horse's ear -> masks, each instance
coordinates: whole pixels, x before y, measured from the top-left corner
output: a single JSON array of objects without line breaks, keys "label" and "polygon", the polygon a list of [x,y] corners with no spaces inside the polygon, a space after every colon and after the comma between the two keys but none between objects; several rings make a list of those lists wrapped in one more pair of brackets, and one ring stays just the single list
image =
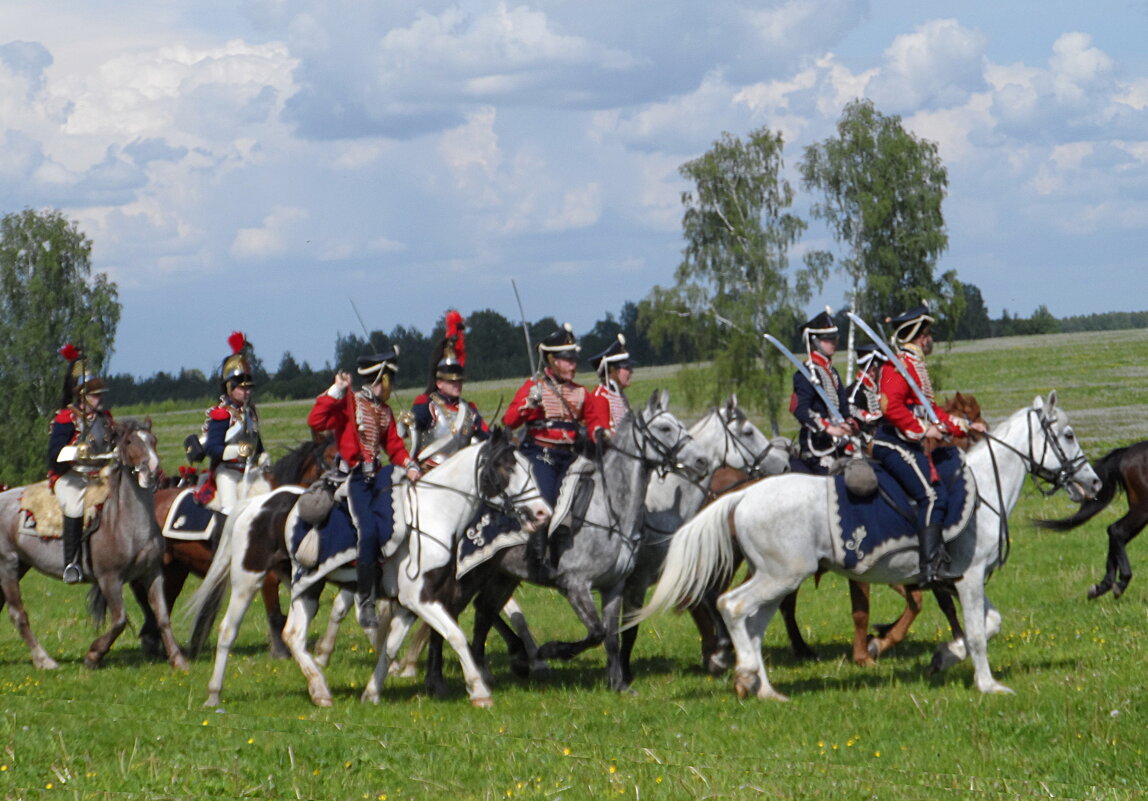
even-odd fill
[{"label": "horse's ear", "polygon": [[1033,409],[1038,411],[1042,411],[1045,405],[1043,397],[1038,395],[1035,398],[1032,405]]},{"label": "horse's ear", "polygon": [[1057,391],[1054,389],[1050,391],[1047,402],[1047,404],[1050,410],[1056,408],[1057,404]]},{"label": "horse's ear", "polygon": [[659,409],[662,411],[666,411],[669,407],[669,393],[668,389],[663,388],[658,390],[659,402]]},{"label": "horse's ear", "polygon": [[149,415],[145,417],[144,427],[146,431],[151,431],[152,427],[152,419]]},{"label": "horse's ear", "polygon": [[738,401],[736,393],[731,393],[726,402],[726,408],[732,418],[738,407]]}]

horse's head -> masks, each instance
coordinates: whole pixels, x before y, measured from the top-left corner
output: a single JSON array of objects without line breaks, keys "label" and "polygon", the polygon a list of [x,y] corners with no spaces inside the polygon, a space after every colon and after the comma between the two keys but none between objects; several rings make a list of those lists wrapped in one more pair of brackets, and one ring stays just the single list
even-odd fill
[{"label": "horse's head", "polygon": [[152,423],[150,417],[141,424],[133,420],[117,426],[115,432],[116,443],[115,450],[117,460],[124,468],[130,470],[141,488],[148,489],[156,485],[159,468],[159,460],[156,448],[156,437],[151,428]]},{"label": "horse's head", "polygon": [[[950,416],[960,417],[964,419],[970,424],[980,422],[987,426],[987,422],[983,418],[981,406],[974,395],[962,393],[958,391],[950,398],[945,401],[942,407]],[[954,443],[966,450],[969,445],[980,441],[984,436],[981,432],[970,429],[966,441],[958,440]]]},{"label": "horse's head", "polygon": [[478,464],[477,488],[480,495],[486,500],[503,506],[508,515],[517,517],[525,531],[532,532],[547,523],[552,513],[551,507],[542,497],[534,478],[530,463],[517,449],[510,435],[502,427],[494,427],[488,441],[484,445]]},{"label": "horse's head", "polygon": [[[789,466],[788,441],[780,438],[776,441],[769,440],[738,405],[736,394],[731,394],[724,405],[711,412],[721,425],[716,432],[720,439],[715,448],[708,451],[714,461],[726,467],[744,471],[752,477],[781,474],[787,471]],[[707,449],[711,444],[709,430],[707,426],[697,431],[691,428],[691,435]]]},{"label": "horse's head", "polygon": [[1030,410],[1030,415],[1035,416],[1039,423],[1030,434],[1030,457],[1032,464],[1030,470],[1034,475],[1051,483],[1054,490],[1063,487],[1074,502],[1078,502],[1096,497],[1102,483],[1084,454],[1072,428],[1068,425],[1066,413],[1058,407],[1056,391],[1052,390],[1047,400],[1037,395]]},{"label": "horse's head", "polygon": [[669,392],[663,389],[654,391],[646,405],[640,410],[636,410],[627,420],[641,459],[648,465],[659,470],[673,470],[682,472],[692,480],[699,481],[708,477],[711,467],[711,461],[706,452],[692,437],[682,422],[669,411]]}]

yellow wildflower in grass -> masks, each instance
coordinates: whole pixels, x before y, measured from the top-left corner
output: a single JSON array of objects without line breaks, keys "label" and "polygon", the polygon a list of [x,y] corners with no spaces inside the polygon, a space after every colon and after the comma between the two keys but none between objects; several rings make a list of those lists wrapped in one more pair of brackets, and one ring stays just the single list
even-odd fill
[{"label": "yellow wildflower in grass", "polygon": [[204,719],[201,725],[205,727],[209,725],[209,721],[206,719]]},{"label": "yellow wildflower in grass", "polygon": [[0,772],[5,772],[8,770],[8,766],[6,764],[4,765],[0,765]]},{"label": "yellow wildflower in grass", "polygon": [[249,738],[247,742],[249,745],[254,743],[254,738],[252,737],[250,738]]},{"label": "yellow wildflower in grass", "polygon": [[608,773],[612,774],[616,773],[617,769],[615,765],[611,764],[608,769]]},{"label": "yellow wildflower in grass", "polygon": [[655,779],[655,783],[659,784],[662,783],[662,778],[661,776],[657,776]]},{"label": "yellow wildflower in grass", "polygon": [[876,758],[880,758],[881,754],[881,753],[879,750],[874,752],[874,757]]},{"label": "yellow wildflower in grass", "polygon": [[52,782],[48,782],[45,786],[45,789],[49,789],[47,790],[53,789],[53,785],[54,786]]},{"label": "yellow wildflower in grass", "polygon": [[566,757],[567,756],[571,755],[572,751],[571,751],[570,747],[566,747],[563,749],[563,753]]}]

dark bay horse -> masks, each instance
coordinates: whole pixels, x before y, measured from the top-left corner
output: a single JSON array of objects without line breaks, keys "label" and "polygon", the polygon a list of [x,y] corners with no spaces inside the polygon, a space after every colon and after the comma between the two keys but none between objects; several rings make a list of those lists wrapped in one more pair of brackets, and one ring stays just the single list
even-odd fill
[{"label": "dark bay horse", "polygon": [[[215,554],[216,540],[187,540],[166,538],[163,559],[164,587],[168,610],[173,609],[189,575],[202,578],[207,574]],[[337,450],[332,435],[318,436],[295,447],[272,465],[268,481],[272,487],[294,484],[309,485],[333,465]],[[280,603],[280,583],[290,578],[271,571],[265,576],[261,593],[267,617],[270,653],[273,658],[285,659],[291,656],[281,634],[286,618]],[[162,654],[157,624],[146,603],[136,594],[146,618],[140,631],[141,647],[153,657]],[[171,506],[186,486],[158,489],[155,502],[155,517],[161,529],[167,519]],[[184,471],[185,476],[195,474]]]},{"label": "dark bay horse", "polygon": [[1132,445],[1112,450],[1093,466],[1103,483],[1098,497],[1083,502],[1077,512],[1068,518],[1059,520],[1034,520],[1040,528],[1062,531],[1073,529],[1092,519],[1112,502],[1118,490],[1123,488],[1128,501],[1128,513],[1107,527],[1108,551],[1104,579],[1088,588],[1088,599],[1095,599],[1111,591],[1114,598],[1119,598],[1127,588],[1132,578],[1132,570],[1125,546],[1148,525],[1148,441],[1140,441]]},{"label": "dark bay horse", "polygon": [[[187,670],[187,663],[173,636],[163,589],[162,563],[163,541],[154,519],[154,482],[159,463],[155,448],[156,439],[148,423],[127,422],[114,427],[113,459],[100,471],[107,494],[84,550],[87,555],[86,580],[95,582],[89,594],[89,607],[98,622],[110,612],[111,622],[108,630],[92,643],[84,658],[85,666],[96,668],[128,623],[123,601],[123,584],[130,583],[136,593],[145,595],[172,668]],[[31,505],[31,494],[46,491],[46,483],[0,492],[0,587],[11,618],[31,651],[33,664],[39,669],[54,669],[58,666],[32,633],[18,582],[32,567],[53,578],[62,578],[63,546],[61,537],[40,536],[28,528],[28,519],[21,500]],[[50,528],[48,511],[44,511],[39,525]],[[88,491],[94,493],[97,485],[93,482]],[[49,496],[46,503],[54,505],[56,500]]]}]

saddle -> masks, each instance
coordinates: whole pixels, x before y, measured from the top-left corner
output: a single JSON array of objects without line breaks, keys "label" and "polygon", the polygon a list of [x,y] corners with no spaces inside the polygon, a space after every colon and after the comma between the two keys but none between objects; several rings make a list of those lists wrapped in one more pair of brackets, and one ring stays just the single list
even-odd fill
[{"label": "saddle", "polygon": [[592,497],[593,479],[595,464],[592,460],[580,455],[571,463],[564,476],[559,491],[549,529],[549,535],[553,535],[559,527],[566,527],[572,534],[579,528]]},{"label": "saddle", "polygon": [[162,535],[166,538],[187,541],[216,541],[221,531],[227,516],[203,504],[198,500],[196,488],[185,488],[176,497],[169,509],[162,527]]},{"label": "saddle", "polygon": [[[46,538],[58,538],[62,536],[63,514],[48,481],[44,480],[27,486],[20,497],[20,514],[19,527],[20,533]],[[97,527],[101,509],[109,496],[109,487],[101,472],[92,477],[85,492],[84,521],[84,529],[87,533]]]}]

